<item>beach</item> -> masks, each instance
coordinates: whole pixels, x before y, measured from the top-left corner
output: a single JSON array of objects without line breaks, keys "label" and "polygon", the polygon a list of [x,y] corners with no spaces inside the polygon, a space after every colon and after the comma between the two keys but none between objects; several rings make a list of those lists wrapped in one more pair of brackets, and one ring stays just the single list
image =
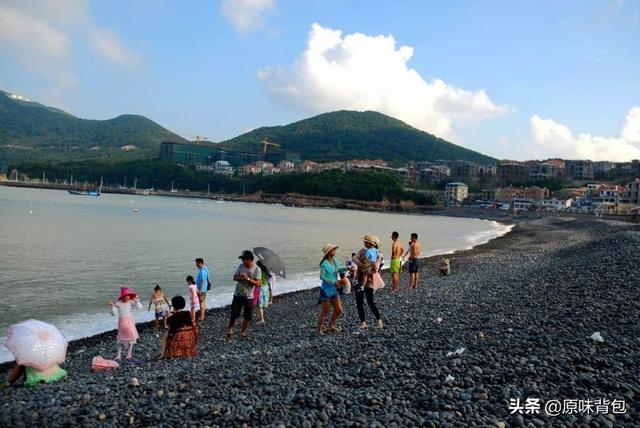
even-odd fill
[{"label": "beach", "polygon": [[[191,359],[157,361],[161,343],[149,324],[138,324],[141,339],[134,349],[134,360],[111,372],[90,373],[91,359],[98,354],[111,359],[115,351],[115,331],[72,342],[65,365],[69,377],[57,383],[30,388],[17,387],[1,389],[0,426],[263,426],[531,426],[582,425],[605,426],[638,426],[640,422],[640,277],[640,227],[629,224],[582,219],[548,217],[518,222],[512,232],[489,243],[451,255],[452,276],[437,277],[438,256],[422,261],[420,288],[407,290],[408,274],[403,273],[400,293],[391,295],[389,278],[385,274],[386,288],[375,295],[386,326],[377,330],[368,311],[369,329],[359,331],[353,295],[344,297],[345,316],[339,322],[341,332],[319,337],[316,332],[318,290],[306,290],[276,297],[274,305],[266,311],[267,325],[251,325],[248,341],[224,341],[228,308],[210,310],[199,339],[199,355]],[[552,400],[605,400],[623,402],[624,413],[590,414],[583,412],[553,416],[544,414],[545,402]],[[539,399],[543,407],[537,412],[510,412],[510,400]],[[589,337],[599,331],[605,342],[599,343]],[[0,375],[5,376],[10,365],[4,364]],[[133,376],[139,380],[139,386],[132,386]]]}]

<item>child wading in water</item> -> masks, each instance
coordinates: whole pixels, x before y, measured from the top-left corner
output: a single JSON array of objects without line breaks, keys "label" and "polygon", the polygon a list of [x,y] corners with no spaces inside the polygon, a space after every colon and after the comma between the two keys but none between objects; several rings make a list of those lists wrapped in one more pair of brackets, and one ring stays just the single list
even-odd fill
[{"label": "child wading in water", "polygon": [[108,301],[113,316],[115,316],[117,311],[118,317],[117,346],[117,353],[115,359],[120,361],[123,346],[127,346],[127,353],[126,358],[131,360],[133,346],[139,337],[131,311],[135,309],[142,309],[142,305],[138,299],[134,291],[128,287],[121,287],[118,300],[115,304],[111,301]]},{"label": "child wading in water", "polygon": [[151,306],[153,303],[155,310],[155,327],[156,337],[158,337],[159,323],[160,319],[164,320],[163,321],[163,325],[165,330],[168,328],[167,319],[170,313],[170,304],[165,294],[159,285],[156,285],[153,292],[148,305],[148,310],[151,310]]},{"label": "child wading in water", "polygon": [[200,309],[200,301],[198,293],[198,289],[195,282],[194,278],[190,275],[186,279],[186,284],[189,289],[190,312],[191,312],[192,321],[195,325],[196,318],[196,314]]}]

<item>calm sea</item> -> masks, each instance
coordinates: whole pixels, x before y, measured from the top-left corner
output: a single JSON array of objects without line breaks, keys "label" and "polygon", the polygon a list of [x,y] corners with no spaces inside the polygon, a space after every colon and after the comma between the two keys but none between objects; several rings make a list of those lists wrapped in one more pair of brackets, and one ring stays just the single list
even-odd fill
[{"label": "calm sea", "polygon": [[[472,247],[506,233],[509,228],[496,222],[435,216],[416,216],[314,208],[291,208],[282,206],[149,196],[105,195],[98,197],[74,196],[62,191],[11,188],[0,186],[0,294],[3,300],[0,315],[0,339],[3,343],[7,326],[18,321],[34,318],[56,324],[70,340],[113,329],[116,322],[109,312],[105,302],[115,299],[122,284],[132,287],[143,301],[145,311],[136,314],[137,321],[152,320],[153,314],[145,309],[154,284],[160,284],[168,295],[185,294],[184,277],[195,274],[194,258],[203,256],[213,275],[213,288],[208,297],[208,307],[230,304],[234,284],[231,278],[242,250],[264,245],[278,252],[287,265],[288,278],[277,282],[277,293],[318,286],[318,264],[321,258],[321,248],[327,241],[340,245],[338,256],[342,260],[360,248],[362,236],[368,232],[383,238],[382,252],[388,260],[391,231],[397,230],[405,244],[411,232],[419,233],[426,255],[434,255]],[[0,362],[12,359],[7,349],[0,345]]]}]

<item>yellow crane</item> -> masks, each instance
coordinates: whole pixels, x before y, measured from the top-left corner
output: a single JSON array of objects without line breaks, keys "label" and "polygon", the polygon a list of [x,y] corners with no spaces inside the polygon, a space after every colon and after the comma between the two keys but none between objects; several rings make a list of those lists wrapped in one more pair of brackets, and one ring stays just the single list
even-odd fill
[{"label": "yellow crane", "polygon": [[264,138],[261,142],[263,155],[264,154],[266,154],[268,146],[281,147],[283,147],[279,144],[275,143],[269,141],[268,138]]},{"label": "yellow crane", "polygon": [[196,145],[202,144],[201,143],[201,142],[206,141],[208,141],[208,138],[206,137],[201,137],[198,132],[195,136],[195,141]]}]

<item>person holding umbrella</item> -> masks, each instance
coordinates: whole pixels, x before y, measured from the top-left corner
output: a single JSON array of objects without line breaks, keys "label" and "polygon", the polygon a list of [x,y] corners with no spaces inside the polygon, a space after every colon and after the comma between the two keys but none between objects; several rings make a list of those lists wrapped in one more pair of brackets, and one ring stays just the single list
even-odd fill
[{"label": "person holding umbrella", "polygon": [[[269,306],[273,305],[273,300],[275,293],[276,275],[286,279],[286,269],[284,263],[274,251],[264,247],[254,247],[252,251],[269,273],[268,287],[269,295]],[[261,268],[264,274],[265,270]]]},{"label": "person holding umbrella", "polygon": [[55,326],[39,321],[31,319],[9,327],[5,344],[15,357],[16,365],[9,375],[7,382],[11,385],[23,376],[25,377],[24,385],[28,387],[43,383],[49,383],[54,382],[66,376],[67,372],[59,366],[66,359],[67,341]]},{"label": "person holding umbrella", "polygon": [[348,269],[345,267],[341,267],[339,262],[335,257],[338,246],[333,244],[328,243],[322,248],[323,258],[320,264],[320,278],[322,282],[320,289],[321,311],[317,325],[317,332],[320,336],[324,334],[323,327],[331,306],[333,307],[333,313],[328,325],[326,332],[331,333],[336,332],[335,322],[343,311],[338,289],[347,284],[348,278],[339,278],[339,273],[345,273]]}]

